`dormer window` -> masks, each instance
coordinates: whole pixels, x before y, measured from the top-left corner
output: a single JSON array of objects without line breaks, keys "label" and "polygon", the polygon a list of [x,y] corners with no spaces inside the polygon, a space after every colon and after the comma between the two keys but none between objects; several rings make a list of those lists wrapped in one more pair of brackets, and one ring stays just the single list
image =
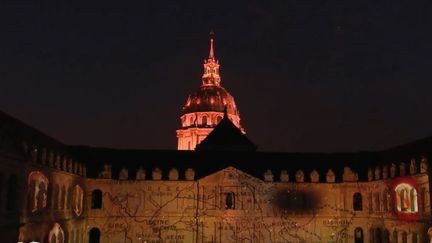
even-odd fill
[{"label": "dormer window", "polygon": [[225,194],[225,209],[235,209],[235,194],[232,192],[230,192]]}]

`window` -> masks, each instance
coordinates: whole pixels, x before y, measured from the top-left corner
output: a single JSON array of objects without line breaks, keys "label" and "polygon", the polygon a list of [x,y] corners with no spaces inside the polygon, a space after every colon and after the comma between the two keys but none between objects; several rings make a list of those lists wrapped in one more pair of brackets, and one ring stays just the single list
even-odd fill
[{"label": "window", "polygon": [[97,228],[92,228],[89,232],[89,243],[100,243],[100,230]]},{"label": "window", "polygon": [[92,192],[92,209],[101,209],[102,207],[102,191],[98,189],[97,189]]},{"label": "window", "polygon": [[28,179],[28,206],[29,210],[33,213],[41,210],[47,206],[47,197],[48,185],[49,183],[47,177],[42,173],[38,171],[34,171],[29,174]]},{"label": "window", "polygon": [[206,126],[207,124],[207,116],[203,116],[202,119],[202,125]]},{"label": "window", "polygon": [[382,239],[382,232],[380,228],[375,228],[374,231],[374,237],[375,241],[373,242],[383,242]]},{"label": "window", "polygon": [[60,225],[57,223],[55,223],[53,227],[50,231],[48,237],[48,242],[51,243],[64,243],[64,232]]},{"label": "window", "polygon": [[353,210],[356,211],[360,211],[364,210],[362,208],[362,197],[361,193],[357,192],[355,194],[354,192],[353,199]]},{"label": "window", "polygon": [[417,192],[415,188],[414,187],[410,185],[405,183],[402,183],[397,186],[396,186],[395,190],[397,202],[396,203],[397,211],[400,212],[409,213],[413,213],[418,212]]},{"label": "window", "polygon": [[354,243],[364,243],[363,235],[363,231],[362,228],[359,227],[355,229],[354,234]]},{"label": "window", "polygon": [[230,192],[225,194],[225,209],[235,209],[235,194],[232,192]]}]

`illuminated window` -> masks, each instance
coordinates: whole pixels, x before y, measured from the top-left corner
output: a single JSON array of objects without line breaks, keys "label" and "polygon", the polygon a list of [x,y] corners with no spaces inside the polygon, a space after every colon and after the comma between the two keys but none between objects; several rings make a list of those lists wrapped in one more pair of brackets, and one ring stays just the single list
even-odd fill
[{"label": "illuminated window", "polygon": [[205,125],[203,126],[207,125],[207,116],[203,116],[202,119],[202,125]]},{"label": "illuminated window", "polygon": [[50,231],[48,237],[48,242],[51,243],[64,243],[64,232],[60,225],[57,223],[55,223],[53,227]]},{"label": "illuminated window", "polygon": [[354,236],[355,240],[354,243],[364,243],[363,235],[363,231],[362,228],[358,227],[359,228],[356,228],[354,232]]},{"label": "illuminated window", "polygon": [[96,228],[92,228],[89,232],[89,243],[100,243],[100,236],[101,234],[99,229],[95,227]]},{"label": "illuminated window", "polygon": [[225,209],[235,209],[235,194],[232,192],[230,192],[225,194]]},{"label": "illuminated window", "polygon": [[32,213],[39,211],[47,206],[47,196],[48,186],[49,182],[46,176],[42,173],[38,171],[34,171],[29,174],[28,179],[28,193],[29,197],[28,200],[29,208]]},{"label": "illuminated window", "polygon": [[354,192],[353,199],[353,210],[356,211],[361,211],[363,210],[362,205],[362,197],[361,193],[357,192],[355,194]]},{"label": "illuminated window", "polygon": [[397,210],[398,212],[409,213],[414,213],[418,212],[417,192],[415,188],[414,187],[410,185],[405,183],[402,183],[395,187],[396,199],[396,204]]},{"label": "illuminated window", "polygon": [[102,191],[98,189],[97,189],[92,192],[92,209],[101,209],[102,207]]}]

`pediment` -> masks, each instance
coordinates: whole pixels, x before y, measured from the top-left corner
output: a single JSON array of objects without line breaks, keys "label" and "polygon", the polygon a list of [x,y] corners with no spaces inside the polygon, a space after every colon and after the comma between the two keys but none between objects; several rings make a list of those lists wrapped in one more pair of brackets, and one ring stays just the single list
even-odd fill
[{"label": "pediment", "polygon": [[245,182],[249,184],[254,182],[258,184],[264,183],[263,182],[263,181],[249,174],[234,167],[230,166],[223,169],[207,176],[197,181],[204,183],[214,183],[226,185],[235,184],[241,184]]}]

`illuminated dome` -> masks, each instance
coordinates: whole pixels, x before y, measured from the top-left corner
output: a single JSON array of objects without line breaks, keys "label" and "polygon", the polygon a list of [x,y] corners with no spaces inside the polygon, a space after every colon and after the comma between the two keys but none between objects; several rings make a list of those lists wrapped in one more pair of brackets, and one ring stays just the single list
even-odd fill
[{"label": "illuminated dome", "polygon": [[178,140],[178,150],[193,150],[221,121],[224,116],[228,119],[238,128],[242,134],[246,133],[240,123],[240,117],[234,99],[228,91],[221,86],[221,78],[219,72],[220,65],[214,55],[213,36],[211,32],[210,45],[210,50],[208,58],[204,60],[203,67],[202,83],[198,89],[187,98],[186,103],[182,108],[180,117],[181,127],[176,131]]},{"label": "illuminated dome", "polygon": [[214,85],[201,85],[193,94],[189,96],[185,105],[182,110],[182,115],[189,113],[214,111],[215,112],[223,112],[225,107],[227,108],[227,113],[231,115],[239,115],[234,99],[229,92],[225,90],[222,86]]}]

